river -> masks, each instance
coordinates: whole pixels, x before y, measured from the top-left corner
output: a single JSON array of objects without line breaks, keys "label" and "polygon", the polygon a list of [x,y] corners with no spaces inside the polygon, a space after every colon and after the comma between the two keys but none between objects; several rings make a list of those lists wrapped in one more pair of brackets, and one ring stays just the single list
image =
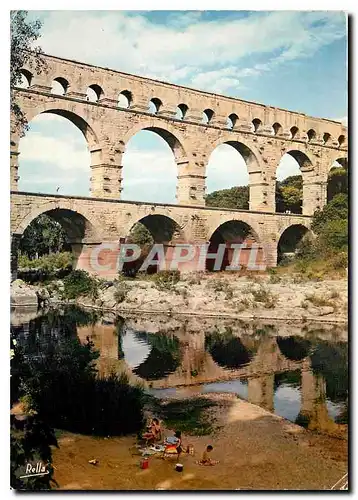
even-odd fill
[{"label": "river", "polygon": [[114,372],[126,372],[133,382],[140,382],[148,392],[158,397],[175,398],[210,392],[233,393],[248,401],[298,424],[320,432],[333,433],[348,420],[348,330],[343,326],[288,323],[258,322],[167,316],[118,316],[85,311],[74,307],[47,311],[12,311],[11,331],[28,356],[43,355],[51,342],[60,342],[63,336],[73,336],[85,341],[88,337],[100,352],[97,362],[99,377]]}]

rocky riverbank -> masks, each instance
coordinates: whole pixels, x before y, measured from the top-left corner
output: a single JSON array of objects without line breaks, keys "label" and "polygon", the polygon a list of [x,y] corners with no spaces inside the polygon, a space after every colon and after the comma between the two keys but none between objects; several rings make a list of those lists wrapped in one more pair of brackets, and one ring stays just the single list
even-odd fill
[{"label": "rocky riverbank", "polygon": [[11,302],[12,306],[25,305],[49,305],[67,302],[75,302],[80,305],[119,312],[197,315],[247,319],[266,319],[335,322],[346,323],[348,318],[348,285],[346,280],[300,281],[291,277],[280,277],[263,275],[252,277],[223,274],[186,275],[177,282],[159,282],[151,279],[145,280],[131,280],[99,281],[97,289],[97,293],[91,296],[80,296],[74,300],[68,301],[63,298],[64,285],[62,280],[56,280],[45,286],[28,285],[20,280],[14,281],[11,286]]}]

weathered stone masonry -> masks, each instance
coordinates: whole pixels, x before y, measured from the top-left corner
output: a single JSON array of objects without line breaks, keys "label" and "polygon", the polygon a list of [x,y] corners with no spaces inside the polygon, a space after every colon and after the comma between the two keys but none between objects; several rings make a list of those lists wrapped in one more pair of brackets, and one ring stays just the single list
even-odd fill
[{"label": "weathered stone masonry", "polygon": [[[39,75],[31,74],[31,67],[23,69],[30,88],[16,90],[17,99],[29,122],[40,113],[55,113],[72,121],[84,133],[91,155],[91,198],[18,193],[18,159],[19,133],[11,122],[11,228],[14,255],[19,238],[28,224],[39,214],[46,212],[59,220],[65,228],[76,254],[80,254],[86,246],[126,237],[134,223],[149,215],[163,215],[174,221],[180,229],[180,240],[190,242],[207,242],[215,230],[223,223],[232,220],[245,222],[251,227],[264,249],[268,266],[277,264],[277,244],[282,233],[291,225],[310,227],[310,215],[325,204],[328,173],[334,161],[347,162],[347,129],[339,123],[281,109],[209,93],[46,55],[47,70]],[[178,169],[177,205],[128,202],[120,201],[122,174],[122,157],[129,139],[140,130],[150,130],[161,136],[172,149]],[[248,169],[250,188],[250,211],[223,210],[204,207],[206,169],[210,155],[217,146],[224,143],[229,144],[238,150],[244,158]],[[299,163],[303,179],[303,215],[275,214],[275,195],[276,169],[284,153],[290,153]],[[64,95],[55,95],[51,92],[54,79],[63,86]],[[97,102],[88,102],[86,95],[88,87],[97,94]],[[118,101],[120,95],[127,97],[128,107],[120,107]],[[155,115],[148,111],[149,101],[156,106]],[[175,117],[178,107],[182,113],[182,120]],[[202,123],[203,112],[207,123]]]},{"label": "weathered stone masonry", "polygon": [[[152,130],[165,139],[173,151],[178,168],[177,199],[178,204],[204,205],[206,169],[210,154],[220,144],[229,143],[244,156],[248,168],[250,184],[250,210],[275,212],[275,190],[276,170],[282,156],[287,152],[295,157],[300,165],[303,178],[303,214],[309,215],[326,203],[326,186],[328,172],[335,160],[347,158],[347,129],[339,123],[329,120],[310,117],[303,114],[192,89],[46,55],[47,70],[39,75],[31,74],[31,68],[24,68],[30,85],[27,90],[18,89],[18,100],[29,121],[40,113],[52,112],[68,118],[83,132],[91,153],[91,197],[121,198],[122,157],[129,139],[140,130]],[[17,163],[19,137],[14,129],[11,138],[11,188],[16,191],[18,178]],[[52,84],[54,80],[62,83],[66,95],[60,96],[51,94]],[[87,102],[85,93],[90,86],[98,96],[97,102]],[[118,101],[120,94],[128,97],[128,108],[119,108]],[[147,109],[150,100],[156,104],[157,113],[153,115]],[[174,118],[178,107],[185,115],[182,120]],[[209,123],[201,123],[204,110]],[[229,117],[232,129],[228,129],[227,121]]]}]

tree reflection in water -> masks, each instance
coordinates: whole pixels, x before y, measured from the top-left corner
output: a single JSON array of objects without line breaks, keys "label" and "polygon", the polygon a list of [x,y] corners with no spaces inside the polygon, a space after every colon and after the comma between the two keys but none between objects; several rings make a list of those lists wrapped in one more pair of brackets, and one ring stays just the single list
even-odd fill
[{"label": "tree reflection in water", "polygon": [[253,356],[253,352],[245,347],[241,341],[240,338],[233,336],[231,329],[226,329],[225,333],[214,332],[214,333],[207,336],[205,340],[205,349],[209,352],[216,363],[222,367],[232,369],[237,369],[249,363]]},{"label": "tree reflection in water", "polygon": [[144,332],[135,332],[138,339],[147,341],[152,347],[149,355],[146,360],[133,370],[134,373],[145,380],[158,380],[163,378],[174,372],[179,367],[181,360],[179,340],[175,337],[171,336],[167,333],[157,334],[148,334]]}]

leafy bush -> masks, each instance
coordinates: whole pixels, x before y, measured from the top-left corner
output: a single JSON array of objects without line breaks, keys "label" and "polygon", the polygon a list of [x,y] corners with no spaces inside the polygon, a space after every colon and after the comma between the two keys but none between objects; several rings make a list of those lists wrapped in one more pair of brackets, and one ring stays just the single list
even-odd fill
[{"label": "leafy bush", "polygon": [[114,300],[115,300],[117,304],[123,302],[126,298],[129,291],[129,289],[126,283],[124,282],[119,282],[116,287],[115,289],[114,296]]},{"label": "leafy bush", "polygon": [[98,291],[99,283],[97,279],[89,275],[86,271],[82,270],[73,270],[69,275],[64,278],[63,282],[64,286],[64,291],[62,292],[64,299],[74,299],[80,296],[89,296],[93,298],[98,298]]},{"label": "leafy bush", "polygon": [[180,271],[178,270],[174,270],[172,271],[161,271],[155,274],[154,277],[154,282],[156,286],[159,290],[171,290],[180,280]]}]

